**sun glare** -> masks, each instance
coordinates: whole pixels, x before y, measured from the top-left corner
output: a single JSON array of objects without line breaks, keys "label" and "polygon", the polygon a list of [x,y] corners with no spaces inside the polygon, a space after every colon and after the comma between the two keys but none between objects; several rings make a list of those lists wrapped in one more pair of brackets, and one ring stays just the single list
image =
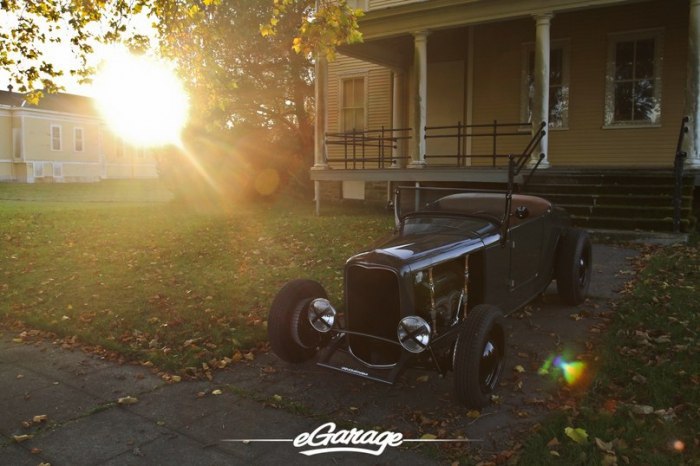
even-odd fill
[{"label": "sun glare", "polygon": [[132,144],[143,146],[154,146],[180,143],[180,134],[186,122],[189,111],[189,100],[181,82],[175,75],[172,67],[166,62],[143,56],[136,56],[123,49],[113,49],[106,56],[94,82],[95,97],[98,102],[99,109],[114,132]]}]

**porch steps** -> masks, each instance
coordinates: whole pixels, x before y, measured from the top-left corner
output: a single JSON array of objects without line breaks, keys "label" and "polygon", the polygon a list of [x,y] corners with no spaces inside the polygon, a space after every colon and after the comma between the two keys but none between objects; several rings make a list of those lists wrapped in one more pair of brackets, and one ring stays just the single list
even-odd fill
[{"label": "porch steps", "polygon": [[[583,228],[631,230],[666,232],[673,231],[673,207],[674,177],[671,171],[656,170],[652,172],[626,171],[558,171],[542,170],[534,175],[524,192],[546,198],[569,212],[575,225]],[[683,181],[681,211],[681,232],[688,232],[696,226],[692,212],[694,181],[693,175],[685,175]]]}]

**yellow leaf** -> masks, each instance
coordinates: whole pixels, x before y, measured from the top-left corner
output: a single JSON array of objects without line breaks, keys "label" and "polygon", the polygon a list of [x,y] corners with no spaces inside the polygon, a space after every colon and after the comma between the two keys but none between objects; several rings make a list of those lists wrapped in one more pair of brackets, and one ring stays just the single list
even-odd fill
[{"label": "yellow leaf", "polygon": [[272,400],[276,402],[281,402],[283,398],[282,397],[282,396],[276,394],[272,396]]},{"label": "yellow leaf", "polygon": [[424,434],[419,438],[422,440],[430,440],[438,438],[436,436],[436,435],[428,433]]},{"label": "yellow leaf", "polygon": [[182,379],[181,376],[177,375],[173,375],[172,377],[171,375],[171,380],[176,383],[181,382]]},{"label": "yellow leaf", "polygon": [[588,441],[588,436],[587,432],[583,429],[579,428],[565,427],[565,434],[571,439],[575,442],[579,444],[584,444]]},{"label": "yellow leaf", "polygon": [[479,418],[481,414],[480,413],[478,410],[471,410],[467,412],[467,417],[474,419]]},{"label": "yellow leaf", "polygon": [[13,440],[18,443],[20,443],[31,439],[32,437],[32,435],[24,434],[22,435],[13,435]]},{"label": "yellow leaf", "polygon": [[523,373],[525,372],[525,368],[522,365],[518,365],[514,367],[514,370],[519,373]]},{"label": "yellow leaf", "polygon": [[124,397],[122,397],[117,400],[118,405],[129,405],[134,404],[138,402],[138,399],[134,397],[128,396]]},{"label": "yellow leaf", "polygon": [[38,424],[44,422],[48,420],[48,416],[46,415],[37,415],[33,417],[33,422]]},{"label": "yellow leaf", "polygon": [[218,389],[216,389],[211,392],[214,395],[221,395],[223,394],[222,390]]}]

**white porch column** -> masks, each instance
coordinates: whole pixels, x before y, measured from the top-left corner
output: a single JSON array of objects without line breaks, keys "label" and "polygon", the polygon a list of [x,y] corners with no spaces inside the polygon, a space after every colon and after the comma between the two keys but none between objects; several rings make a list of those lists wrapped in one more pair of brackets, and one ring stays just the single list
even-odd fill
[{"label": "white porch column", "polygon": [[[402,119],[402,102],[404,74],[400,71],[394,70],[393,73],[392,104],[392,129],[401,129],[404,125]],[[393,131],[393,137],[397,139],[392,150],[392,156],[393,160],[391,166],[393,168],[398,168],[405,165],[404,159],[398,159],[399,156],[405,155],[405,147],[404,140],[399,138],[405,136],[404,132],[398,131]]]},{"label": "white porch column", "polygon": [[689,132],[685,139],[685,147],[684,149],[687,153],[686,166],[693,168],[700,168],[700,0],[690,0],[688,61],[687,62],[687,80],[685,102],[685,115],[690,118],[689,125]]},{"label": "white porch column", "polygon": [[[326,124],[327,118],[327,86],[328,66],[327,59],[321,56],[317,56],[315,64],[315,109],[316,113],[314,127],[314,164],[311,170],[324,170],[329,168],[327,163],[325,139]],[[320,215],[320,181],[315,180],[314,183],[314,192],[315,212],[317,216]]]},{"label": "white porch column", "polygon": [[316,60],[315,67],[315,109],[316,111],[314,133],[314,165],[312,169],[326,169],[328,166],[325,151],[325,137],[327,114],[327,79],[328,67],[327,58],[318,56]]},{"label": "white porch column", "polygon": [[[532,134],[534,135],[543,121],[548,122],[549,116],[549,88],[550,66],[550,25],[553,14],[542,14],[534,16],[536,23],[535,58],[534,69],[534,93],[532,115]],[[547,132],[540,142],[538,149],[532,153],[530,164],[536,163],[541,153],[545,155],[540,167],[544,168],[549,166],[548,155],[548,127]]]},{"label": "white porch column", "polygon": [[411,95],[411,100],[413,119],[412,123],[413,135],[411,146],[411,161],[408,168],[422,168],[426,165],[425,158],[426,145],[425,142],[425,129],[427,118],[427,43],[428,31],[420,31],[414,33],[413,89]]}]

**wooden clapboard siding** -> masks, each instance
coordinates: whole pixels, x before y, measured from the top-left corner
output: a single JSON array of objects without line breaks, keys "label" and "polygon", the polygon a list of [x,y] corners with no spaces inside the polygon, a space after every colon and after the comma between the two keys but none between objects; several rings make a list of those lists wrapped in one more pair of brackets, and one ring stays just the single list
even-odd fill
[{"label": "wooden clapboard siding", "polygon": [[[672,166],[676,139],[682,116],[686,77],[688,6],[684,1],[669,0],[642,3],[559,15],[552,19],[552,40],[567,38],[570,44],[570,91],[569,130],[551,130],[550,137],[549,158],[552,165],[567,166]],[[654,28],[661,28],[663,32],[662,91],[661,127],[604,129],[605,79],[609,34]]]},{"label": "wooden clapboard siding", "polygon": [[410,3],[414,3],[424,1],[426,0],[369,0],[368,5],[368,10],[374,10],[391,7],[403,5]]},{"label": "wooden clapboard siding", "polygon": [[[383,125],[386,129],[391,127],[392,100],[392,75],[390,70],[386,68],[342,55],[338,55],[337,59],[329,64],[328,83],[328,119],[327,123],[328,133],[340,132],[340,84],[342,79],[354,77],[364,77],[366,81],[367,102],[366,115],[366,129],[380,129]],[[329,146],[327,150],[330,158],[342,157],[342,148],[335,146]],[[367,155],[376,155],[376,151],[369,150]]]}]

